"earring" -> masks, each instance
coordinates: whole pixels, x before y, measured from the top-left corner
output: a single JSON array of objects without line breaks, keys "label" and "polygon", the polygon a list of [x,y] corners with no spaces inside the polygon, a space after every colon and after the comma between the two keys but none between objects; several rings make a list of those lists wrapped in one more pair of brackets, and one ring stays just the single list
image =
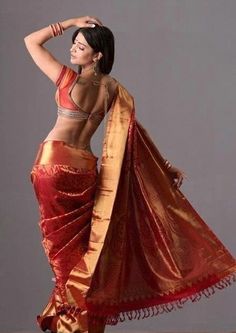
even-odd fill
[{"label": "earring", "polygon": [[97,66],[97,62],[96,60],[93,67],[94,75],[97,76],[98,71]]}]

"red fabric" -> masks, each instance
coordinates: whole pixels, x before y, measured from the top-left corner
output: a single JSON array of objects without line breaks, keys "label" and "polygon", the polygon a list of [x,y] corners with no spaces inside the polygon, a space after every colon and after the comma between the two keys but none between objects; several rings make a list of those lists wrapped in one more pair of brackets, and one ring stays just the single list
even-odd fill
[{"label": "red fabric", "polygon": [[62,65],[61,71],[56,81],[56,86],[60,86],[62,80],[66,72],[67,68],[67,67],[66,65]]},{"label": "red fabric", "polygon": [[171,180],[164,164],[164,160],[157,148],[146,131],[136,119],[134,113],[130,125],[118,190],[110,223],[102,251],[93,276],[90,288],[87,294],[86,301],[89,312],[96,322],[102,317],[106,318],[106,324],[114,325],[127,319],[145,318],[151,316],[181,308],[186,301],[190,300],[194,302],[198,300],[203,296],[207,297],[224,288],[236,281],[236,261],[210,228],[202,219],[181,191],[174,189],[171,185]]},{"label": "red fabric", "polygon": [[79,76],[79,74],[74,71],[69,67],[65,65],[63,65],[62,69],[58,78],[56,82],[57,87],[58,87],[55,94],[55,100],[58,106],[61,106],[72,111],[77,111],[81,108],[77,107],[71,98],[70,95],[70,90],[75,83]]},{"label": "red fabric", "polygon": [[[56,332],[61,330],[63,333],[63,325],[69,325],[62,322],[66,319],[61,315],[61,306],[68,303],[65,288],[65,284],[68,278],[70,272],[86,252],[91,229],[91,220],[98,175],[97,162],[97,157],[88,152],[81,149],[76,149],[71,147],[64,142],[59,140],[50,140],[40,144],[38,153],[31,171],[31,179],[39,205],[39,210],[40,216],[39,225],[42,236],[42,244],[51,267],[54,274],[56,283],[48,304],[42,314],[37,316],[38,323],[42,330],[49,329]],[[87,315],[81,315],[81,311],[77,310],[72,319],[76,324],[77,328],[82,330],[87,327]],[[71,323],[71,333],[74,327]]]},{"label": "red fabric", "polygon": [[[164,159],[146,131],[135,118],[135,112],[128,94],[121,86],[108,122],[107,132],[103,146],[103,171],[101,175],[103,191],[102,205],[96,206],[105,212],[110,193],[114,193],[114,182],[118,179],[118,186],[107,231],[98,261],[91,259],[91,264],[96,263],[90,286],[85,296],[85,302],[89,316],[95,323],[106,320],[106,324],[114,325],[127,319],[145,318],[181,308],[187,300],[197,301],[203,296],[208,297],[236,281],[236,260],[199,215],[181,191],[171,186],[172,181],[164,164]],[[79,298],[73,299],[76,304],[69,304],[64,287],[70,273],[84,255],[88,244],[97,177],[94,156],[87,160],[88,168],[84,170],[85,155],[81,150],[73,149],[58,142],[51,145],[45,144],[41,148],[48,147],[43,154],[39,153],[32,171],[31,177],[39,203],[41,218],[40,223],[45,251],[56,278],[56,287],[43,314],[37,318],[42,329],[47,328],[63,314],[70,316],[79,314],[84,302],[84,294],[80,294],[77,280],[72,286]],[[112,177],[117,171],[115,167],[119,161],[122,166],[119,176]],[[71,166],[71,162],[83,164],[83,168]],[[99,229],[102,233],[106,221],[102,220]],[[81,271],[90,274],[89,270],[81,265]],[[76,325],[82,325],[82,321],[76,317]],[[89,284],[83,284],[80,280],[80,288]],[[91,278],[86,274],[86,280]],[[95,245],[100,246],[99,240]]]}]

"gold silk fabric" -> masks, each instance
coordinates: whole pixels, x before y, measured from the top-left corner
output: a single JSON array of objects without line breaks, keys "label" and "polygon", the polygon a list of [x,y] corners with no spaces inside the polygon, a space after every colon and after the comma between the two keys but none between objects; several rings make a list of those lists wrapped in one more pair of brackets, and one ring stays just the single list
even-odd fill
[{"label": "gold silk fabric", "polygon": [[[71,271],[77,264],[79,260],[86,252],[91,229],[91,220],[98,175],[97,164],[97,158],[87,151],[80,149],[75,149],[64,142],[59,140],[50,140],[41,143],[31,173],[31,178],[39,204],[40,218],[39,225],[42,235],[42,244],[55,277],[55,285],[49,302],[42,314],[37,316],[38,324],[44,332],[47,328],[53,332],[59,332],[63,333],[72,332],[86,332],[88,329],[87,311],[77,309],[72,313],[62,313],[60,307],[64,304],[68,304],[67,297],[65,291],[65,284]],[[79,300],[77,300],[77,308],[79,304]]]},{"label": "gold silk fabric", "polygon": [[127,319],[134,319],[150,316],[182,307],[187,300],[196,301],[203,296],[207,297],[236,281],[236,260],[199,215],[181,191],[171,185],[172,181],[164,164],[164,159],[145,129],[135,117],[135,108],[133,98],[122,85],[119,85],[118,95],[109,119],[104,144],[98,189],[94,204],[88,252],[70,274],[67,284],[69,299],[75,302],[80,292],[85,296],[85,302],[90,315],[96,317],[95,320],[104,317],[107,324],[114,325]]},{"label": "gold silk fabric", "polygon": [[[172,181],[164,164],[164,159],[145,129],[136,118],[134,100],[132,96],[120,83],[108,116],[102,151],[100,173],[92,182],[96,182],[95,195],[88,200],[94,200],[91,211],[90,230],[87,243],[83,243],[83,251],[79,252],[77,259],[67,256],[67,261],[74,260],[62,282],[64,301],[57,301],[53,294],[38,321],[42,329],[52,326],[56,316],[61,316],[61,321],[57,321],[56,331],[62,333],[86,331],[86,317],[98,326],[105,322],[108,325],[114,325],[125,320],[145,318],[181,308],[188,301],[196,302],[204,296],[208,298],[218,290],[222,290],[236,281],[236,260],[199,215],[181,191],[172,186]],[[68,235],[62,233],[61,238],[65,237],[65,242],[71,241]]]}]

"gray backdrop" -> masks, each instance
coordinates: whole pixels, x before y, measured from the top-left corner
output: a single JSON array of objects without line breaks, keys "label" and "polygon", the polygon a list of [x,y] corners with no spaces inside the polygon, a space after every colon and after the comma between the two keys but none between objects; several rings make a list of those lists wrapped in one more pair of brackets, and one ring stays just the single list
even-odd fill
[{"label": "gray backdrop", "polygon": [[[39,331],[36,324],[36,316],[45,306],[53,286],[52,273],[41,245],[41,238],[38,226],[38,207],[30,181],[29,175],[39,144],[46,136],[56,120],[56,105],[54,100],[55,86],[37,67],[26,50],[23,39],[28,34],[52,23],[77,16],[92,15],[99,17],[114,33],[116,40],[116,58],[111,74],[125,86],[135,98],[136,114],[162,153],[171,163],[185,171],[189,179],[184,181],[181,189],[198,212],[231,252],[236,255],[235,235],[236,231],[235,217],[236,185],[235,181],[236,159],[235,133],[236,77],[235,55],[236,51],[236,1],[230,0],[113,0],[87,1],[27,0],[19,1],[1,0],[1,47],[1,110],[0,114],[1,156],[1,260],[0,279],[1,287],[0,332],[27,331]],[[190,303],[182,310],[143,320],[128,321],[115,327],[107,326],[106,332],[148,331],[152,332],[229,331],[236,330],[235,308],[236,287],[232,286],[197,304]],[[62,36],[48,41],[45,45],[59,60],[75,69],[70,63],[69,51],[72,32],[77,28],[70,28]],[[92,140],[92,148],[95,154],[101,154],[101,129]]]}]

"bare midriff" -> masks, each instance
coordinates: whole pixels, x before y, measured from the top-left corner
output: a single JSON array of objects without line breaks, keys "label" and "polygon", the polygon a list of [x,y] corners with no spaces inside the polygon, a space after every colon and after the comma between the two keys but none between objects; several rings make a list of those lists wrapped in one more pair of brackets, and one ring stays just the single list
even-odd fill
[{"label": "bare midriff", "polygon": [[58,116],[55,124],[53,128],[49,133],[47,137],[43,140],[45,141],[52,140],[60,140],[73,147],[79,149],[83,149],[88,151],[93,154],[90,144],[91,137],[89,136],[82,135],[83,129],[87,120],[82,120],[84,121],[73,119],[68,119],[64,117]]},{"label": "bare midriff", "polygon": [[[101,82],[103,86],[95,85],[95,87],[88,85],[87,89],[75,83],[72,90],[70,92],[70,99],[74,101],[75,105],[78,105],[82,100],[83,105],[79,106],[81,110],[88,112],[88,116],[84,120],[84,115],[78,119],[77,117],[68,117],[58,114],[56,122],[53,128],[44,140],[44,141],[55,140],[59,140],[64,142],[74,148],[86,150],[92,154],[90,143],[92,137],[102,120],[101,116],[96,116],[96,112],[102,110],[107,111],[104,107],[104,101],[106,97],[104,85],[105,83],[109,82],[108,86],[109,97],[107,102],[110,107],[117,88],[118,82],[109,76],[105,77]],[[77,112],[76,110],[71,112]]]}]

